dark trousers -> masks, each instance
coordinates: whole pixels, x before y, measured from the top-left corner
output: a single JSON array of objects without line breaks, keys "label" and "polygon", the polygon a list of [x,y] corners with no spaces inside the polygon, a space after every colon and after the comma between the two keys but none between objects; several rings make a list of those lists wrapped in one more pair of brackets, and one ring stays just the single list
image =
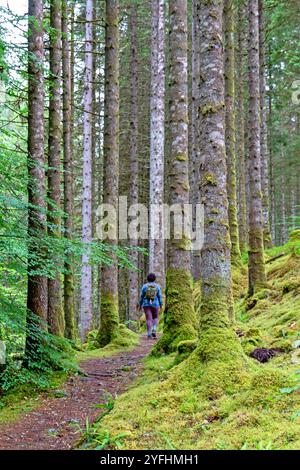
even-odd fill
[{"label": "dark trousers", "polygon": [[156,327],[158,323],[159,311],[159,307],[147,306],[144,307],[144,310],[146,318],[146,322],[148,335],[150,335],[153,327],[155,326]]}]

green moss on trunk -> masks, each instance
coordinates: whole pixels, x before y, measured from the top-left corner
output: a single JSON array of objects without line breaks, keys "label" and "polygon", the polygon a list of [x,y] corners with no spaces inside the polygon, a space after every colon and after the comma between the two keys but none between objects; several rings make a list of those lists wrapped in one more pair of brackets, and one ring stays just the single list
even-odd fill
[{"label": "green moss on trunk", "polygon": [[197,338],[198,323],[194,308],[194,304],[192,284],[192,279],[190,273],[184,269],[176,268],[169,268],[167,272],[166,297],[166,307],[164,317],[164,330],[162,338],[159,341],[153,351],[153,353],[167,352],[168,353],[176,350],[178,345],[181,341],[190,340]]},{"label": "green moss on trunk", "polygon": [[230,321],[229,317],[231,296],[231,286],[230,282],[225,282],[224,279],[216,277],[210,278],[210,284],[207,280],[205,285],[202,289],[202,301],[200,313],[200,329],[204,331],[212,327],[217,328],[221,328],[228,327]]},{"label": "green moss on trunk", "polygon": [[75,316],[74,293],[74,282],[73,273],[69,274],[65,274],[64,283],[64,308],[65,330],[65,337],[71,340],[76,340]]},{"label": "green moss on trunk", "polygon": [[118,333],[119,327],[118,298],[110,294],[104,294],[103,292],[101,299],[101,323],[99,331],[97,338],[97,342],[100,348],[105,346],[115,339]]}]

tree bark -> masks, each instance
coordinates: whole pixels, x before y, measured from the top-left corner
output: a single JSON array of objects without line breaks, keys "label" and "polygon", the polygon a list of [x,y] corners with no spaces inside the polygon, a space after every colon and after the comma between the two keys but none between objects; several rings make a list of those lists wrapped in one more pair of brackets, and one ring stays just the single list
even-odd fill
[{"label": "tree bark", "polygon": [[157,222],[151,211],[151,207],[162,204],[164,197],[164,134],[165,112],[164,106],[165,88],[165,68],[164,33],[164,12],[165,4],[164,0],[152,0],[151,5],[152,18],[151,31],[151,84],[150,113],[150,220],[149,262],[149,270],[155,273],[158,281],[164,289],[165,285],[165,263],[163,231],[162,223]]},{"label": "tree bark", "polygon": [[[192,104],[191,117],[192,121],[191,126],[192,153],[191,158],[191,173],[190,178],[191,184],[190,199],[191,203],[195,206],[200,203],[200,199],[199,182],[200,176],[199,172],[200,164],[199,139],[200,128],[199,123],[199,86],[200,64],[199,55],[200,51],[199,32],[199,0],[193,0],[192,7]],[[201,250],[194,250],[191,258],[192,266],[192,274],[194,279],[197,280],[200,278],[200,272]],[[195,215],[193,219],[195,225]]]},{"label": "tree bark", "polygon": [[150,230],[149,253],[149,270],[155,273],[158,281],[164,290],[165,282],[165,273],[163,228],[161,223],[157,222],[151,211],[151,207],[163,204],[164,196],[164,125],[165,111],[164,107],[165,85],[165,73],[164,69],[165,65],[164,38],[164,0],[152,0],[151,7],[152,12],[151,39],[151,79],[150,118]]},{"label": "tree bark", "polygon": [[247,250],[248,238],[247,208],[246,195],[246,176],[245,145],[245,116],[244,93],[245,69],[244,52],[247,48],[246,43],[246,36],[244,27],[245,11],[244,5],[240,2],[238,9],[237,53],[236,54],[237,58],[236,63],[237,68],[236,72],[237,88],[237,124],[236,128],[237,136],[237,151],[239,180],[238,187],[238,201],[239,205],[238,220],[240,251],[243,252]]},{"label": "tree bark", "polygon": [[260,134],[261,156],[261,175],[262,197],[262,210],[264,233],[264,243],[265,247],[270,247],[272,243],[270,229],[269,206],[269,174],[267,136],[267,124],[266,101],[266,83],[265,50],[265,23],[264,4],[264,0],[259,0],[258,4],[259,6],[259,49],[260,71]]},{"label": "tree bark", "polygon": [[[188,48],[187,25],[187,0],[169,0],[170,31],[170,77],[169,100],[170,141],[171,145],[169,184],[170,184],[169,205],[178,204],[182,206],[189,203],[188,122],[188,66],[187,54]],[[180,341],[195,339],[197,335],[197,322],[193,303],[192,280],[190,265],[190,251],[191,243],[190,236],[184,233],[181,238],[177,238],[177,234],[173,228],[168,246],[168,263],[166,289],[166,304],[164,320],[164,333],[155,349],[169,352],[176,349]],[[171,228],[173,227],[174,217],[171,212]]]},{"label": "tree bark", "polygon": [[249,187],[250,191],[249,212],[249,295],[251,295],[260,287],[266,285],[266,277],[263,244],[262,194],[261,191],[261,161],[260,154],[261,150],[260,143],[260,100],[259,81],[260,77],[259,70],[259,33],[258,10],[258,0],[248,0],[249,30]]},{"label": "tree bark", "polygon": [[288,239],[288,218],[287,201],[287,197],[288,193],[286,173],[287,172],[286,167],[286,159],[285,150],[282,142],[280,145],[280,178],[279,178],[281,190],[279,194],[279,212],[280,220],[279,235],[279,239],[280,245],[284,245]]},{"label": "tree bark", "polygon": [[28,39],[28,164],[28,205],[28,258],[27,327],[25,355],[27,364],[29,364],[31,355],[35,350],[37,339],[34,333],[37,327],[47,329],[47,277],[33,272],[38,269],[43,269],[43,249],[41,249],[41,241],[46,233],[46,194],[44,142],[44,80],[43,69],[44,51],[43,40],[44,36],[43,23],[43,0],[29,0]]},{"label": "tree bark", "polygon": [[[48,208],[48,220],[49,226],[48,231],[54,240],[61,237],[61,192],[60,188],[61,180],[61,139],[62,135],[61,120],[61,66],[62,54],[61,31],[61,0],[51,0],[50,5],[50,59],[49,114],[48,162],[48,195],[49,199]],[[59,271],[54,273],[54,277],[48,280],[48,319],[49,331],[53,334],[63,337],[64,331],[64,319],[62,299],[61,274]]]},{"label": "tree bark", "polygon": [[[105,46],[105,91],[104,114],[104,167],[103,202],[112,205],[118,213],[119,171],[119,0],[106,0],[106,23]],[[100,346],[105,346],[114,338],[118,331],[119,322],[118,299],[118,268],[116,259],[113,256],[113,264],[109,266],[103,265],[101,273],[102,286],[101,295],[101,322],[99,332],[97,339]],[[117,245],[117,240],[107,240],[113,248]]]},{"label": "tree bark", "polygon": [[80,312],[80,333],[82,341],[84,341],[89,330],[91,329],[93,316],[92,301],[92,267],[90,264],[90,245],[92,241],[92,119],[93,105],[92,96],[93,86],[92,82],[93,74],[93,26],[94,0],[87,0],[86,5],[85,54],[84,94],[83,101],[84,116],[83,131],[83,191],[82,214],[82,241],[85,247],[85,252],[82,257],[81,295]]},{"label": "tree bark", "polygon": [[[136,3],[130,6],[129,26],[130,34],[130,49],[131,53],[130,62],[130,205],[137,204],[138,202],[139,165],[138,164],[138,59],[137,55],[138,51],[137,28],[137,23],[138,7]],[[138,318],[137,307],[139,296],[139,292],[138,271],[130,270],[128,274],[129,278],[129,319],[135,320]],[[137,269],[138,267],[138,252],[134,250],[131,257],[132,262]],[[138,245],[138,240],[134,239],[130,239],[130,245],[135,250]]]},{"label": "tree bark", "polygon": [[273,91],[272,76],[271,55],[271,48],[269,44],[268,51],[268,83],[269,87],[268,100],[268,146],[269,158],[268,156],[269,164],[269,173],[270,177],[269,196],[270,218],[271,240],[276,244],[276,219],[275,196],[275,165],[273,151],[273,135],[272,131],[273,125],[273,114],[272,97]]},{"label": "tree bark", "polygon": [[231,262],[235,265],[241,264],[241,257],[239,243],[239,236],[237,216],[236,174],[235,135],[235,82],[234,78],[235,66],[234,35],[234,21],[233,0],[224,0],[224,23],[225,45],[224,64],[225,86],[225,137],[226,147],[227,169],[227,186],[229,223],[231,243]]},{"label": "tree bark", "polygon": [[200,315],[200,331],[206,336],[212,327],[216,333],[229,325],[229,319],[232,314],[231,307],[232,290],[231,285],[231,269],[230,236],[228,224],[228,201],[227,196],[225,135],[224,90],[224,60],[222,42],[222,11],[223,3],[218,0],[207,1],[200,0],[200,59],[201,67],[200,102],[200,151],[203,162],[200,169],[201,179],[201,198],[204,205],[204,245],[202,249],[201,271],[202,303]]},{"label": "tree bark", "polygon": [[[68,0],[62,0],[62,59],[63,81],[63,140],[64,162],[64,211],[65,215],[64,226],[64,234],[67,242],[71,242],[73,237],[73,160],[72,135],[72,109],[71,78],[70,45],[68,27]],[[75,339],[75,308],[74,285],[74,279],[73,258],[68,248],[65,253],[64,278],[64,307],[65,329],[65,337],[69,339]]]}]

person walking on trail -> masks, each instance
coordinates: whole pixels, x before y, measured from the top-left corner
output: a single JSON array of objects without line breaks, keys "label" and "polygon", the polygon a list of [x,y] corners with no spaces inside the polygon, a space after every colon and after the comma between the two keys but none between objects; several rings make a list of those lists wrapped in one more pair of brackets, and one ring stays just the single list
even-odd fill
[{"label": "person walking on trail", "polygon": [[159,313],[163,306],[162,294],[160,285],[155,282],[157,276],[153,273],[150,273],[147,277],[148,282],[144,284],[141,290],[140,299],[139,305],[140,309],[144,309],[146,320],[148,339],[157,337],[156,334],[159,318]]}]

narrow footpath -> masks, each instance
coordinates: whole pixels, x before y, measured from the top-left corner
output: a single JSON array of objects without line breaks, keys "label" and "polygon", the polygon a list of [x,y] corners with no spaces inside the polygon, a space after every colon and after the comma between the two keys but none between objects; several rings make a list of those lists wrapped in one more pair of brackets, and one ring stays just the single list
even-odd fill
[{"label": "narrow footpath", "polygon": [[134,350],[117,354],[110,357],[86,360],[80,364],[81,369],[85,372],[86,376],[71,376],[61,391],[60,397],[50,397],[46,394],[41,397],[41,406],[24,415],[17,422],[0,426],[0,450],[70,450],[80,438],[81,430],[85,430],[86,418],[91,423],[101,415],[101,409],[95,407],[95,405],[103,403],[109,393],[114,397],[124,392],[133,381],[140,374],[142,367],[141,359],[148,355],[154,342],[143,335],[139,344]]}]

